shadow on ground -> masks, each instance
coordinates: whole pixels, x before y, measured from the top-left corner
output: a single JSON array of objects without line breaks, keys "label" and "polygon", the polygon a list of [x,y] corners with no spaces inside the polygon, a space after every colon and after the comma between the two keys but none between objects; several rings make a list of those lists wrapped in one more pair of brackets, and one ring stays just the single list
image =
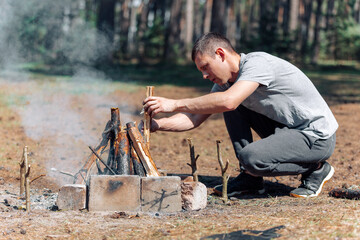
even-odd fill
[{"label": "shadow on ground", "polygon": [[200,239],[204,240],[219,239],[233,240],[237,239],[248,240],[268,240],[280,237],[281,235],[276,232],[279,230],[285,228],[285,226],[281,225],[279,226],[262,231],[252,230],[242,230],[229,233],[219,234],[208,236]]}]

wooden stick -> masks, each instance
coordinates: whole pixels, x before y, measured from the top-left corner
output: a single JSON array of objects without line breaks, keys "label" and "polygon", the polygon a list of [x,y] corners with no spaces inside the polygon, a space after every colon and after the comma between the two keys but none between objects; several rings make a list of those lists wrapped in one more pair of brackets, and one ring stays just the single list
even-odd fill
[{"label": "wooden stick", "polygon": [[[30,210],[30,179],[29,181],[30,175],[30,165],[26,165],[25,182],[25,190],[26,206],[26,211],[29,212]],[[27,162],[27,159],[26,160]]]},{"label": "wooden stick", "polygon": [[36,180],[42,177],[46,176],[46,174],[42,174],[34,178],[30,181],[30,184]]},{"label": "wooden stick", "polygon": [[[148,149],[150,149],[150,135],[151,119],[150,115],[146,112],[144,114],[144,141]],[[153,96],[154,86],[147,86],[146,93],[146,97]]]},{"label": "wooden stick", "polygon": [[142,140],[141,135],[139,131],[135,126],[135,122],[131,122],[126,124],[128,131],[130,137],[135,150],[141,161],[146,171],[147,176],[160,176],[155,164],[152,159],[149,150]]},{"label": "wooden stick", "polygon": [[91,146],[88,146],[89,148],[95,155],[105,166],[113,175],[117,175],[116,174],[101,158]]},{"label": "wooden stick", "polygon": [[[118,108],[111,108],[111,125],[112,125],[109,138],[110,140],[109,153],[107,163],[108,167],[109,166],[114,170],[116,170],[115,149],[118,136],[118,131],[119,133],[121,125],[120,118],[120,113]],[[104,172],[106,174],[108,173],[108,169],[105,169]]]},{"label": "wooden stick", "polygon": [[190,157],[191,161],[190,165],[188,162],[187,165],[189,165],[192,169],[192,175],[195,182],[199,181],[198,180],[197,165],[196,163],[199,157],[199,153],[195,158],[195,152],[193,143],[191,138],[187,138],[188,144],[189,144],[190,152]]},{"label": "wooden stick", "polygon": [[226,165],[224,165],[221,155],[220,143],[223,141],[219,140],[216,140],[217,146],[217,151],[218,161],[220,165],[221,169],[223,185],[222,193],[222,197],[225,203],[227,203],[228,199],[227,192],[227,188],[228,180],[230,176],[227,176],[226,172],[228,168],[229,164],[229,160],[226,161]]},{"label": "wooden stick", "polygon": [[25,174],[26,170],[25,157],[27,160],[27,146],[24,146],[23,151],[22,158],[19,164],[20,166],[20,195],[24,194],[25,188]]}]

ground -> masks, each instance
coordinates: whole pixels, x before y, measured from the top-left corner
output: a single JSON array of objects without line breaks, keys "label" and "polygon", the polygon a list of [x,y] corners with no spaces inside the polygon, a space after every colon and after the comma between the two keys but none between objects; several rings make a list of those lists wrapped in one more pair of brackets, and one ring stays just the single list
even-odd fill
[{"label": "ground", "polygon": [[[342,73],[325,75],[316,73],[309,73],[329,104],[339,123],[336,149],[329,161],[335,168],[335,175],[325,186],[323,191],[319,197],[310,199],[296,199],[289,196],[289,191],[300,184],[298,176],[274,178],[265,178],[267,193],[260,196],[247,196],[231,199],[230,203],[225,204],[217,197],[211,194],[211,187],[220,181],[220,170],[216,155],[216,140],[222,140],[222,158],[230,161],[230,175],[236,177],[239,167],[226,131],[221,115],[214,115],[200,127],[192,131],[179,133],[154,133],[151,137],[151,154],[159,168],[175,174],[188,174],[192,171],[186,163],[190,162],[188,145],[185,139],[192,137],[196,153],[200,155],[198,165],[200,177],[207,185],[209,190],[208,207],[204,210],[166,215],[141,213],[133,215],[120,216],[113,212],[61,211],[53,211],[46,209],[34,209],[29,213],[19,209],[22,205],[14,206],[23,200],[18,198],[19,180],[18,166],[25,144],[29,149],[29,159],[31,166],[31,179],[43,174],[47,175],[34,181],[31,185],[32,191],[41,192],[44,199],[57,191],[61,185],[71,182],[71,178],[57,172],[60,171],[75,173],[85,162],[90,153],[88,146],[97,146],[106,123],[110,119],[110,107],[120,107],[122,125],[130,121],[139,121],[143,117],[139,114],[145,93],[145,85],[128,82],[115,82],[92,79],[47,76],[32,74],[7,73],[0,75],[0,239],[272,239],[356,239],[360,238],[359,201],[329,197],[328,192],[335,187],[347,187],[360,184],[359,173],[360,167],[360,132],[359,75]],[[173,85],[164,85],[155,87],[155,95],[174,98],[198,96],[207,92],[209,88],[201,87],[185,87]]]}]

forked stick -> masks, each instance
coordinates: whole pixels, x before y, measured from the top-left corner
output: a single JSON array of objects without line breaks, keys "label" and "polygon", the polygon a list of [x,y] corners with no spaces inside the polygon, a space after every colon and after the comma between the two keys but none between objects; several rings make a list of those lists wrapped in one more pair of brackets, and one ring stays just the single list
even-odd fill
[{"label": "forked stick", "polygon": [[221,155],[220,143],[223,142],[220,140],[216,140],[217,146],[217,151],[218,161],[220,165],[221,169],[223,185],[222,193],[222,197],[225,203],[227,203],[228,199],[227,192],[227,188],[228,180],[230,176],[227,175],[226,172],[228,168],[229,164],[229,160],[227,160],[225,166],[224,164]]}]

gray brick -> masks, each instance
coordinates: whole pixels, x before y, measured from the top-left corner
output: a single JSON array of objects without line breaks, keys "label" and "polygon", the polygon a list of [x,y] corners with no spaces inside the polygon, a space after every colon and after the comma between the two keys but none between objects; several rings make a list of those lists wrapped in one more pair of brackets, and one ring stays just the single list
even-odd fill
[{"label": "gray brick", "polygon": [[181,186],[180,188],[181,181],[180,177],[174,176],[168,177],[141,177],[141,201],[142,211],[147,212],[177,212],[182,210],[181,199]]},{"label": "gray brick", "polygon": [[86,186],[81,184],[67,184],[60,188],[57,199],[56,204],[60,210],[78,210],[86,208]]},{"label": "gray brick", "polygon": [[140,196],[140,177],[135,175],[92,175],[90,180],[89,195],[89,211],[141,211]]}]

